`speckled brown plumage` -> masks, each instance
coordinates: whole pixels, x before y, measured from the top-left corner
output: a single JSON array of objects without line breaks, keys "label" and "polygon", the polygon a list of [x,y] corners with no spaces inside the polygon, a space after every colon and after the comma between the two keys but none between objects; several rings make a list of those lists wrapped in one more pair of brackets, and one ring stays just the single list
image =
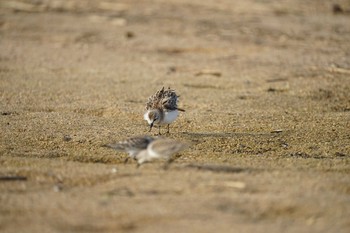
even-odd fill
[{"label": "speckled brown plumage", "polygon": [[174,90],[169,87],[165,91],[164,86],[163,88],[157,91],[154,95],[150,96],[146,105],[145,109],[147,110],[158,109],[162,109],[166,111],[173,111],[175,110],[184,111],[183,109],[179,109],[177,106],[178,99],[179,97]]}]

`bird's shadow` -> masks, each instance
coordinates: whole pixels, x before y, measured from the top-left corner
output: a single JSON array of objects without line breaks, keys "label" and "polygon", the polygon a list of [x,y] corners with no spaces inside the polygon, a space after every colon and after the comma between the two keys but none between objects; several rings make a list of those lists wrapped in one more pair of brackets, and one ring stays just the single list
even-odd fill
[{"label": "bird's shadow", "polygon": [[234,173],[251,172],[252,170],[251,168],[235,167],[227,165],[209,164],[188,164],[183,167],[193,169],[204,171],[209,171],[219,173]]},{"label": "bird's shadow", "polygon": [[213,137],[220,138],[239,137],[250,136],[271,136],[271,133],[261,133],[243,132],[183,132],[182,135],[186,136],[184,137],[199,138]]}]

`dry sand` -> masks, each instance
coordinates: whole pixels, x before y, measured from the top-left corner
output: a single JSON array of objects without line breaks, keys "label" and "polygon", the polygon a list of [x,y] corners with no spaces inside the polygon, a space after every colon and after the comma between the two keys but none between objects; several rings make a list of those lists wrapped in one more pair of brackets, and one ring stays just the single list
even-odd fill
[{"label": "dry sand", "polygon": [[[345,0],[336,1],[341,6],[333,11],[333,1],[273,0],[243,0],[231,1],[193,0],[100,1],[56,0],[17,1],[1,0],[0,5],[0,211],[0,232],[289,232],[350,232],[350,3]],[[192,146],[181,153],[168,170],[163,170],[161,162],[145,164],[138,169],[133,161],[123,165],[125,154],[101,147],[103,144],[133,136],[147,133],[148,127],[142,116],[145,103],[149,95],[163,86],[175,88],[181,96],[180,106],[186,110],[171,127],[171,138],[191,142]]]}]

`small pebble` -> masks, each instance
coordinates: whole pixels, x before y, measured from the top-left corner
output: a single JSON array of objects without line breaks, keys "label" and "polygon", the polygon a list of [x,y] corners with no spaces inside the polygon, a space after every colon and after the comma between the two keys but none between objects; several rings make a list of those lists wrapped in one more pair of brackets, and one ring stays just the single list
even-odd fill
[{"label": "small pebble", "polygon": [[61,185],[57,184],[58,185],[54,185],[53,190],[54,192],[58,192],[62,191],[63,187]]},{"label": "small pebble", "polygon": [[135,37],[135,34],[133,32],[129,31],[128,32],[127,31],[125,35],[126,37],[126,38],[130,39]]},{"label": "small pebble", "polygon": [[118,169],[117,171],[117,168],[112,168],[111,171],[111,173],[117,173]]},{"label": "small pebble", "polygon": [[69,135],[65,135],[63,138],[63,140],[67,142],[72,140],[72,139]]}]

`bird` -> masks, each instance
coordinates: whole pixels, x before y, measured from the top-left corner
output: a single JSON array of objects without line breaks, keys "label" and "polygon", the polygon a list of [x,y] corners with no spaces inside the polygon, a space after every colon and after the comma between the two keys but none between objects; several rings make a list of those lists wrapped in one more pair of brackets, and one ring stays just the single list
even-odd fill
[{"label": "bird", "polygon": [[167,125],[167,134],[169,134],[169,125],[174,121],[175,121],[179,114],[179,111],[185,112],[185,110],[177,106],[179,96],[176,94],[175,90],[169,88],[165,90],[163,86],[163,88],[159,90],[154,94],[148,98],[145,108],[146,111],[144,115],[144,120],[146,120],[150,127],[149,132],[151,132],[152,128],[155,124],[159,126],[159,135],[161,134],[160,129],[161,125]]},{"label": "bird", "polygon": [[120,142],[102,145],[119,151],[123,151],[128,153],[130,158],[137,160],[137,164],[138,168],[141,164],[148,162],[158,159],[162,159],[166,160],[166,165],[172,162],[174,158],[171,156],[189,147],[187,143],[172,139],[163,137],[152,137],[146,135],[142,136],[138,136],[129,138]]},{"label": "bird", "polygon": [[103,147],[106,147],[114,149],[118,151],[120,151],[127,152],[130,156],[126,158],[124,162],[125,163],[127,162],[129,158],[135,159],[136,161],[136,155],[141,151],[146,149],[149,144],[150,143],[155,140],[155,138],[145,135],[141,135],[143,136],[139,136],[131,137],[122,141],[112,143],[103,145]]}]

